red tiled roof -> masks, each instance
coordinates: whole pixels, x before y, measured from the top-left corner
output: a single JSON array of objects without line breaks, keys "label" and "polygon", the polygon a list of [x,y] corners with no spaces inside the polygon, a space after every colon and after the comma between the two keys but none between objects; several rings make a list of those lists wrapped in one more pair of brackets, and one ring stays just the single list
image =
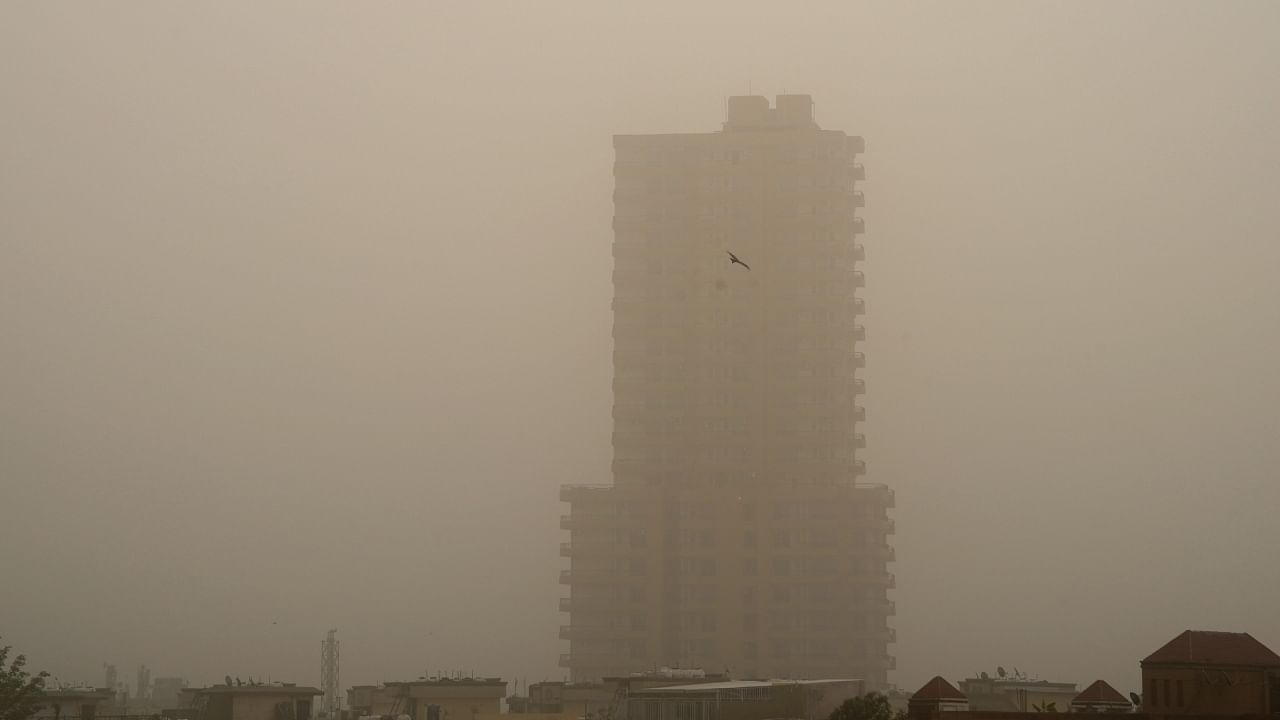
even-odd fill
[{"label": "red tiled roof", "polygon": [[940,676],[936,676],[912,695],[911,700],[931,700],[964,701],[968,698],[960,691]]},{"label": "red tiled roof", "polygon": [[1097,680],[1076,696],[1071,702],[1084,704],[1093,703],[1122,703],[1127,705],[1131,702],[1106,682],[1102,680]]},{"label": "red tiled roof", "polygon": [[1266,667],[1280,667],[1280,656],[1247,633],[1240,633],[1187,630],[1147,657],[1141,662],[1155,664],[1180,663]]}]

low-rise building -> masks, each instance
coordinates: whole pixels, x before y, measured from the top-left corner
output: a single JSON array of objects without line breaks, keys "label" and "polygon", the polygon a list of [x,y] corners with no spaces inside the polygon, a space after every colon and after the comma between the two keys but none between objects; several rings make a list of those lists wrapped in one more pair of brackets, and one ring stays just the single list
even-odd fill
[{"label": "low-rise building", "polygon": [[865,693],[865,682],[854,679],[820,679],[816,680],[743,680],[675,685],[634,689],[628,695],[625,702],[625,720],[768,720],[774,718],[788,718],[802,720],[825,720],[836,707],[846,700]]},{"label": "low-rise building", "polygon": [[1040,708],[1052,708],[1065,713],[1080,691],[1075,683],[1034,680],[1021,676],[997,678],[988,677],[970,678],[960,681],[959,689],[967,698],[969,709],[979,711],[1032,712]]},{"label": "low-rise building", "polygon": [[80,718],[80,720],[93,720],[115,702],[115,691],[111,688],[78,687],[80,688],[60,688],[46,690],[41,699],[41,707],[33,717],[38,718]]},{"label": "low-rise building", "polygon": [[969,711],[969,704],[966,695],[940,676],[935,676],[910,697],[908,704],[908,715],[911,720],[926,720],[941,712]]},{"label": "low-rise building", "polygon": [[548,681],[529,684],[527,698],[508,698],[509,712],[524,714],[553,714],[571,720],[582,718],[602,718],[608,716],[615,702],[616,687],[603,682],[591,683],[580,683],[557,681]]},{"label": "low-rise building", "polygon": [[185,688],[180,691],[181,701],[186,707],[195,709],[200,720],[308,720],[311,716],[314,697],[321,695],[321,691],[313,687],[282,683],[253,685],[219,685],[202,688]]},{"label": "low-rise building", "polygon": [[1280,712],[1280,656],[1247,633],[1187,630],[1141,661],[1143,684],[1143,710],[1152,715],[1267,715]]},{"label": "low-rise building", "polygon": [[684,685],[730,681],[729,675],[708,673],[701,669],[664,667],[656,670],[606,677],[600,682],[570,682],[552,681],[529,684],[527,697],[508,697],[509,711],[513,713],[554,715],[562,720],[584,720],[621,719],[626,699],[631,693],[651,688],[680,684]]},{"label": "low-rise building", "polygon": [[1082,691],[1070,702],[1070,712],[1077,713],[1083,712],[1092,713],[1121,712],[1129,712],[1133,710],[1132,703],[1108,683],[1102,680],[1097,680]]},{"label": "low-rise building", "polygon": [[479,720],[501,714],[507,683],[500,678],[426,678],[413,681],[384,683],[380,686],[366,685],[354,686],[348,690],[348,709],[350,717],[383,716],[398,717],[405,714],[412,720]]}]

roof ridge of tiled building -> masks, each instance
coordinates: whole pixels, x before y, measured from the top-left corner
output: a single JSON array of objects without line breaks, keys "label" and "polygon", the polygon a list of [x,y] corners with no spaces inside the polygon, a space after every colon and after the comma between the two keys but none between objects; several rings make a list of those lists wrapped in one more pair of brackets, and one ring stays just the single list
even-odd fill
[{"label": "roof ridge of tiled building", "polygon": [[1217,631],[1186,630],[1144,659],[1143,664],[1181,663],[1280,667],[1280,656],[1248,633],[1241,633]]},{"label": "roof ridge of tiled building", "polygon": [[967,696],[953,685],[940,676],[935,676],[911,696],[911,700],[967,700]]},{"label": "roof ridge of tiled building", "polygon": [[1128,704],[1129,700],[1120,693],[1106,681],[1099,679],[1092,683],[1074,698],[1072,702],[1105,702],[1110,703],[1115,702]]}]

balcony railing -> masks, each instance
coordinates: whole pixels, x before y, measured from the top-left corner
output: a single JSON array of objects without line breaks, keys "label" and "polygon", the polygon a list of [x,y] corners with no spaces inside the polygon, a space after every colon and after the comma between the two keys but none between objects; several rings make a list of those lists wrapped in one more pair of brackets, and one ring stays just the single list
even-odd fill
[{"label": "balcony railing", "polygon": [[853,230],[855,234],[861,234],[865,233],[865,223],[864,219],[860,217],[853,218]]},{"label": "balcony railing", "polygon": [[855,244],[853,247],[853,257],[855,261],[865,261],[866,259],[865,246],[860,244]]},{"label": "balcony railing", "polygon": [[855,298],[853,302],[853,315],[861,315],[865,314],[865,300],[862,298]]},{"label": "balcony railing", "polygon": [[865,341],[866,337],[865,327],[861,325],[855,325],[853,329],[853,337],[855,341]]},{"label": "balcony railing", "polygon": [[866,368],[865,357],[864,353],[860,352],[855,352],[853,355],[853,364],[855,368]]},{"label": "balcony railing", "polygon": [[866,410],[864,406],[855,405],[853,411],[854,420],[858,422],[864,422],[866,419]]},{"label": "balcony railing", "polygon": [[866,284],[864,272],[859,271],[853,271],[853,286],[856,288],[864,288]]},{"label": "balcony railing", "polygon": [[607,491],[613,489],[613,485],[596,485],[574,484],[567,484],[560,487],[560,500],[567,502],[588,493]]},{"label": "balcony railing", "polygon": [[573,605],[571,597],[561,597],[559,600],[559,612],[571,612]]},{"label": "balcony railing", "polygon": [[860,208],[865,207],[865,199],[864,195],[862,191],[854,191],[852,198],[852,203],[854,207]]},{"label": "balcony railing", "polygon": [[855,448],[860,449],[866,448],[866,439],[864,433],[855,433],[853,437],[853,444]]},{"label": "balcony railing", "polygon": [[865,461],[859,460],[854,460],[854,476],[862,476],[866,474],[866,466]]},{"label": "balcony railing", "polygon": [[866,384],[864,380],[860,379],[854,379],[852,388],[853,394],[857,395],[866,394]]},{"label": "balcony railing", "polygon": [[850,172],[854,180],[860,181],[865,180],[865,167],[860,163],[854,163],[851,168]]}]

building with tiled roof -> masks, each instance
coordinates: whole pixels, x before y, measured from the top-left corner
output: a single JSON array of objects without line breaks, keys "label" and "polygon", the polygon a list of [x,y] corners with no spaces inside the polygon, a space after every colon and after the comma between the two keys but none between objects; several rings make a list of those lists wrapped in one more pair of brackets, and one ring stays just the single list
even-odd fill
[{"label": "building with tiled roof", "polygon": [[1143,710],[1153,715],[1267,715],[1280,712],[1280,656],[1247,633],[1187,630],[1145,658],[1141,663],[1143,680]]},{"label": "building with tiled roof", "polygon": [[1113,687],[1105,681],[1100,679],[1091,684],[1077,695],[1070,703],[1072,712],[1127,712],[1132,710],[1132,703]]},{"label": "building with tiled roof", "polygon": [[914,720],[927,720],[939,712],[960,711],[965,711],[969,710],[968,698],[960,690],[940,676],[935,676],[910,697],[908,704],[908,716]]}]

